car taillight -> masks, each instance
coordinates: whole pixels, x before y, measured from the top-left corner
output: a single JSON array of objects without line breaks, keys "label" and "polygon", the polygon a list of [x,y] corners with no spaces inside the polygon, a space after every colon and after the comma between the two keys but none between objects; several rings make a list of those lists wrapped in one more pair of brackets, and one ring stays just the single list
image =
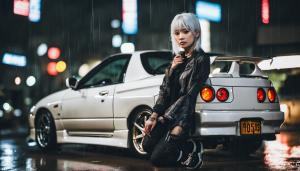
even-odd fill
[{"label": "car taillight", "polygon": [[214,95],[214,89],[211,87],[205,86],[207,87],[203,87],[200,93],[201,97],[205,102],[209,102],[213,100],[214,98],[215,93]]},{"label": "car taillight", "polygon": [[257,98],[258,102],[262,103],[263,102],[265,101],[266,96],[265,92],[262,88],[258,88],[257,91]]},{"label": "car taillight", "polygon": [[225,102],[228,98],[229,97],[229,93],[227,89],[225,88],[220,88],[219,90],[218,88],[216,95],[217,99],[221,102]]},{"label": "car taillight", "polygon": [[268,98],[271,103],[274,103],[277,95],[275,90],[272,86],[270,89],[269,87],[267,94]]}]

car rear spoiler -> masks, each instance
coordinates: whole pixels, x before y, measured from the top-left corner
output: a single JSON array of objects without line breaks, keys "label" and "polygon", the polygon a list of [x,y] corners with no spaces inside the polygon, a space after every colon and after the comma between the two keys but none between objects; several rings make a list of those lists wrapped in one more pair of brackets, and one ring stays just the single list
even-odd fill
[{"label": "car rear spoiler", "polygon": [[[228,74],[233,77],[239,77],[241,76],[239,72],[239,66],[240,62],[244,62],[255,63],[253,72],[251,74],[243,75],[243,77],[258,77],[267,78],[261,71],[257,65],[260,62],[266,60],[271,59],[273,58],[259,57],[240,56],[232,56],[218,55],[208,54],[210,57],[210,62],[211,64],[215,62],[216,61],[231,61],[232,63],[229,72],[225,74]],[[221,75],[219,74],[214,74],[214,76]],[[224,73],[220,73],[223,75],[224,77]]]},{"label": "car rear spoiler", "polygon": [[210,56],[210,61],[211,65],[214,61],[230,61],[243,62],[247,62],[256,63],[256,64],[264,60],[267,60],[272,58],[261,57],[257,57],[241,56]]}]

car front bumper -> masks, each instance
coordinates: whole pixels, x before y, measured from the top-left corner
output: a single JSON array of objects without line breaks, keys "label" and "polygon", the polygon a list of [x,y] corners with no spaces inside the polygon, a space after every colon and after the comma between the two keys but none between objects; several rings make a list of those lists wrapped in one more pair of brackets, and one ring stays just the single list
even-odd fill
[{"label": "car front bumper", "polygon": [[279,132],[280,125],[282,124],[284,117],[284,113],[279,111],[225,111],[205,110],[197,111],[195,119],[196,119],[196,129],[194,135],[197,136],[241,136],[240,131],[240,120],[245,119],[253,119],[257,120],[257,119],[261,121],[261,135],[266,135],[275,134]]}]

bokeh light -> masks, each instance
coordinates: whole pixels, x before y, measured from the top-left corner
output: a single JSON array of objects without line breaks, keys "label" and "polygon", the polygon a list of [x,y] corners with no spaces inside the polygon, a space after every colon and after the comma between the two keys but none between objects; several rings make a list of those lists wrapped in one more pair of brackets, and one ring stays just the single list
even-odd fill
[{"label": "bokeh light", "polygon": [[16,85],[20,85],[21,83],[21,78],[18,76],[14,78],[16,79],[14,80]]},{"label": "bokeh light", "polygon": [[47,66],[47,73],[52,76],[56,76],[58,74],[56,70],[56,62],[49,62]]},{"label": "bokeh light", "polygon": [[123,43],[121,46],[121,52],[124,53],[131,53],[135,51],[135,47],[133,43]]},{"label": "bokeh light", "polygon": [[58,63],[57,61],[56,67],[55,67],[57,72],[61,72],[60,73],[65,71],[67,66],[66,67],[66,63],[63,61],[59,61]]},{"label": "bokeh light", "polygon": [[37,49],[37,52],[38,56],[42,56],[46,54],[48,49],[47,44],[43,43],[39,45]]},{"label": "bokeh light", "polygon": [[60,53],[61,53],[59,48],[55,47],[52,47],[48,49],[48,55],[49,59],[58,59],[60,57]]},{"label": "bokeh light", "polygon": [[36,78],[33,76],[29,76],[26,80],[26,82],[27,86],[31,87],[32,86],[36,83]]}]

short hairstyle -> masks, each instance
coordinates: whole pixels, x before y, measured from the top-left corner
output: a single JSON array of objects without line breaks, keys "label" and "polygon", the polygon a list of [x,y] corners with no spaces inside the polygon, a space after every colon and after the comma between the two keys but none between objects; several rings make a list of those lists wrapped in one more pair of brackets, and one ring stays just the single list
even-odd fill
[{"label": "short hairstyle", "polygon": [[178,54],[179,52],[179,47],[175,39],[174,33],[178,30],[185,29],[189,30],[189,31],[193,32],[193,34],[194,36],[196,32],[200,36],[196,37],[195,38],[195,45],[194,50],[199,51],[201,48],[201,30],[200,23],[197,17],[192,13],[180,13],[182,14],[177,14],[172,21],[170,31],[172,46],[173,53]]}]

